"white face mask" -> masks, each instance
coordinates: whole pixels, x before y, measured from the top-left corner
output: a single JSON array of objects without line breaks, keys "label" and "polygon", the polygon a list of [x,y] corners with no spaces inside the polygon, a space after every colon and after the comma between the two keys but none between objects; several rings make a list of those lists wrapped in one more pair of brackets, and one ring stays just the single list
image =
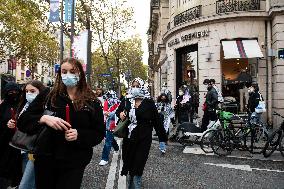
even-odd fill
[{"label": "white face mask", "polygon": [[183,91],[179,91],[179,96],[185,95],[184,94],[184,92]]},{"label": "white face mask", "polygon": [[37,96],[39,94],[35,93],[28,93],[30,92],[26,93],[26,98],[27,102],[31,103]]}]

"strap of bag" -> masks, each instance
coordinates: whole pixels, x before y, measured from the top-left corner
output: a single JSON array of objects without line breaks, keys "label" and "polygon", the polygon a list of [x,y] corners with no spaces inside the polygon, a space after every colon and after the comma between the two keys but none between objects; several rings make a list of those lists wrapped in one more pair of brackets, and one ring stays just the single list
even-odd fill
[{"label": "strap of bag", "polygon": [[261,93],[259,92],[258,92],[260,96],[260,101],[264,101],[264,99]]}]

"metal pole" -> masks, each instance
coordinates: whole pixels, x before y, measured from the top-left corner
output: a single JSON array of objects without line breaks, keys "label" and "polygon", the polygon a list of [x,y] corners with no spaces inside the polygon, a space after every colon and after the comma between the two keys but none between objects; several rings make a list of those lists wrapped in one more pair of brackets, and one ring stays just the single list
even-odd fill
[{"label": "metal pole", "polygon": [[117,70],[118,84],[118,96],[120,97],[121,90],[120,81],[120,67],[119,58],[120,58],[119,55],[120,57],[119,52],[120,54],[119,49],[120,51],[119,46],[119,41],[117,37]]},{"label": "metal pole", "polygon": [[63,39],[63,5],[64,7],[63,2],[65,0],[62,0],[61,3],[61,21],[60,36],[60,62],[64,61],[63,60],[63,56],[64,46],[63,42],[64,44]]},{"label": "metal pole", "polygon": [[88,83],[91,87],[91,77],[92,69],[91,54],[91,47],[92,37],[92,33],[90,29],[90,21],[88,16],[87,24],[87,28],[86,26],[88,33],[88,37],[87,52],[87,69],[86,67],[87,81]]},{"label": "metal pole", "polygon": [[71,44],[70,49],[70,56],[72,59],[73,55],[73,51],[72,47],[74,42],[74,35],[75,31],[74,28],[75,12],[75,0],[72,0],[72,8],[71,23],[71,35],[70,40]]}]

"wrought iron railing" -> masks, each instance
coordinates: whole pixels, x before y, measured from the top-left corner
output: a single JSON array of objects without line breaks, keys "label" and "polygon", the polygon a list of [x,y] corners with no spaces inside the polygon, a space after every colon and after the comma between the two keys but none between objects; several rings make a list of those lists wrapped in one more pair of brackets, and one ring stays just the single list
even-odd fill
[{"label": "wrought iron railing", "polygon": [[183,12],[179,14],[174,17],[174,26],[176,26],[187,22],[200,17],[201,15],[201,8],[202,6],[200,5],[195,7],[194,7]]},{"label": "wrought iron railing", "polygon": [[151,5],[152,7],[156,7],[159,6],[160,2],[160,0],[151,0]]},{"label": "wrought iron railing", "polygon": [[216,12],[217,14],[229,12],[242,11],[259,10],[260,10],[260,0],[220,0],[216,2]]}]

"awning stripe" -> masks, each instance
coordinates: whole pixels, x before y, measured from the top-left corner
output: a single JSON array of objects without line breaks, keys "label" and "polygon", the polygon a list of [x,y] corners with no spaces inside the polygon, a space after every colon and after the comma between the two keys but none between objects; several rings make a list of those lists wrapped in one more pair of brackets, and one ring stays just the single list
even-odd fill
[{"label": "awning stripe", "polygon": [[238,40],[236,41],[239,53],[241,58],[247,58],[246,51],[245,53],[244,46],[241,40]]}]

